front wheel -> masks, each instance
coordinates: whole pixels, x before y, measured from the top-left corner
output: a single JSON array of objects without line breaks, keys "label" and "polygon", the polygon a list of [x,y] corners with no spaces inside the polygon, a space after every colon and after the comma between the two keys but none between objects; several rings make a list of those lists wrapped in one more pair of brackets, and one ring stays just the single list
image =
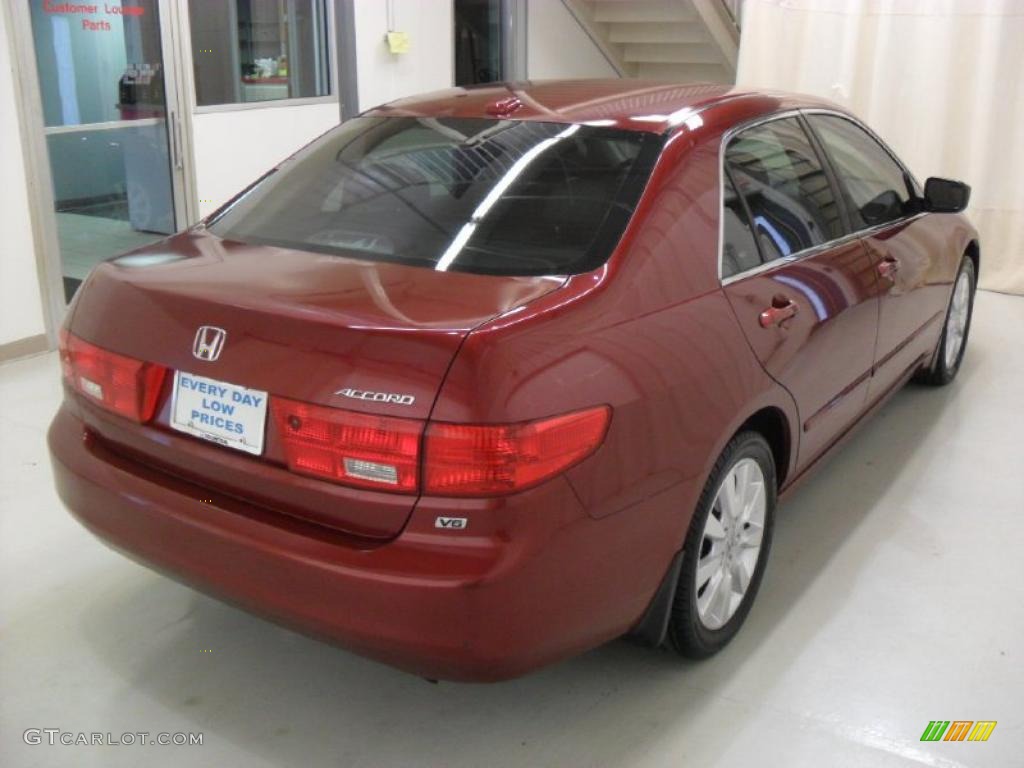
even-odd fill
[{"label": "front wheel", "polygon": [[692,658],[706,658],[723,648],[737,632],[748,614],[762,578],[770,547],[776,502],[776,472],[770,447],[762,435],[755,432],[742,432],[731,440],[717,461],[698,504],[684,547],[684,557],[669,624],[668,634],[671,644],[681,655]]},{"label": "front wheel", "polygon": [[964,256],[954,285],[946,315],[946,321],[933,364],[916,377],[919,382],[934,386],[946,385],[954,379],[960,367],[965,351],[972,315],[976,277],[974,263],[970,257]]}]

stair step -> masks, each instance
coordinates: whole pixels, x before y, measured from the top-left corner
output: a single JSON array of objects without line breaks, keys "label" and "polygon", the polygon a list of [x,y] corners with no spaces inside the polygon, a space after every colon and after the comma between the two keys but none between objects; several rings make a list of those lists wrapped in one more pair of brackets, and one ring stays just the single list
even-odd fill
[{"label": "stair step", "polygon": [[711,64],[688,64],[646,63],[640,63],[633,65],[635,69],[633,76],[639,78],[681,83],[695,83],[702,82],[728,84],[734,82],[733,76],[725,67]]},{"label": "stair step", "polygon": [[611,23],[622,22],[631,23],[654,22],[683,22],[696,19],[696,15],[682,3],[677,0],[633,0],[629,3],[618,0],[601,0],[593,3],[594,12],[592,20],[602,23]]},{"label": "stair step", "polygon": [[613,43],[698,43],[711,41],[709,35],[701,25],[696,23],[619,23],[608,25],[608,39]]},{"label": "stair step", "polygon": [[723,61],[721,52],[712,44],[679,44],[644,43],[623,45],[623,58],[628,62],[687,64],[719,64]]}]

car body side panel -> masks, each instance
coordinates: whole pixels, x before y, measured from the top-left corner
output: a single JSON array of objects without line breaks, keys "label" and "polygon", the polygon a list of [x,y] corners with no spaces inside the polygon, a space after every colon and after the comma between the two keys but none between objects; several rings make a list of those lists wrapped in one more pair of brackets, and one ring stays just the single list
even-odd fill
[{"label": "car body side panel", "polygon": [[[874,264],[860,241],[854,240],[840,246],[792,261],[781,258],[773,268],[728,284],[725,290],[751,345],[767,371],[793,394],[800,412],[799,468],[808,465],[863,413],[867,399],[878,324],[877,278]],[[783,301],[796,305],[797,315],[776,325],[761,327],[760,313]]]},{"label": "car body side panel", "polygon": [[938,343],[952,286],[961,260],[969,242],[978,236],[962,215],[925,214],[872,233],[863,240],[875,261],[888,257],[896,260],[899,269],[890,277],[881,278],[884,287],[881,299],[879,331],[875,359],[875,372],[871,387],[871,396],[881,395],[897,382],[908,368],[926,362]]}]

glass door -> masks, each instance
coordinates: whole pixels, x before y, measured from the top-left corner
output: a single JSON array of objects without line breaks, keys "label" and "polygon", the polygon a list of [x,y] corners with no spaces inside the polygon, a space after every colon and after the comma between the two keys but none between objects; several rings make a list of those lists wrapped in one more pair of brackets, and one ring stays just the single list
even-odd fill
[{"label": "glass door", "polygon": [[52,185],[64,296],[68,301],[94,266],[102,260],[162,238],[186,225],[183,152],[176,83],[168,64],[171,36],[168,0],[108,0],[103,3],[67,3],[54,0],[28,0]]}]

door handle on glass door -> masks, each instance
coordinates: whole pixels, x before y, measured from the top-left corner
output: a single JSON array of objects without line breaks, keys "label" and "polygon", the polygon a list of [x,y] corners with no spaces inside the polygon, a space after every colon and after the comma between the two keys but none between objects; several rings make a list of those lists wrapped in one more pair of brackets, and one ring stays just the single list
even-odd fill
[{"label": "door handle on glass door", "polygon": [[766,309],[760,313],[759,320],[761,326],[767,328],[773,325],[779,325],[784,321],[796,315],[798,311],[798,305],[787,298],[782,296],[776,296],[772,302],[772,306]]},{"label": "door handle on glass door", "polygon": [[173,165],[175,169],[182,170],[184,166],[180,141],[180,127],[177,114],[172,110],[169,114],[169,118],[171,133],[171,149],[173,157]]},{"label": "door handle on glass door", "polygon": [[892,279],[894,278],[899,269],[899,261],[894,257],[890,256],[886,256],[878,263],[877,268],[878,274],[882,277]]}]

